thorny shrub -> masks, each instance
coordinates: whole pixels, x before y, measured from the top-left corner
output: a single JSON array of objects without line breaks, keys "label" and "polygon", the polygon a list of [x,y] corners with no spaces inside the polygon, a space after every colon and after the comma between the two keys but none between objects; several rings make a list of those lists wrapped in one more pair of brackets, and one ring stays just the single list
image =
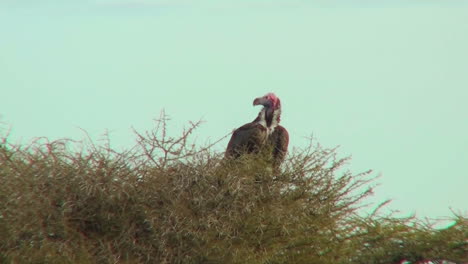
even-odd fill
[{"label": "thorny shrub", "polygon": [[465,217],[454,215],[454,225],[446,229],[438,230],[414,218],[399,218],[382,215],[376,211],[368,216],[361,216],[356,212],[363,204],[362,200],[372,194],[374,177],[370,171],[354,174],[344,169],[348,158],[338,158],[335,149],[327,149],[312,143],[306,148],[292,150],[279,173],[271,169],[265,157],[247,154],[237,160],[224,160],[222,155],[211,150],[212,145],[201,148],[189,143],[189,137],[201,123],[193,123],[176,138],[167,133],[167,117],[163,114],[152,131],[142,133],[136,132],[137,143],[134,148],[124,151],[112,150],[108,144],[97,145],[91,140],[79,143],[68,140],[49,141],[45,139],[39,139],[26,146],[10,144],[4,134],[0,147],[0,262],[6,263],[343,263],[424,263],[448,261],[459,263],[467,263],[468,224]]}]

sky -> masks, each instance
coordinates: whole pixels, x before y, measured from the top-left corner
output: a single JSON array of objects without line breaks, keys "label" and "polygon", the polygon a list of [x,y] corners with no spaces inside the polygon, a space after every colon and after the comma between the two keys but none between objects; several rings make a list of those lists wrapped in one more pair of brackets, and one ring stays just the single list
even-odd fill
[{"label": "sky", "polygon": [[[415,214],[419,217],[440,218],[453,216],[452,211],[468,216],[468,1],[445,0],[381,1],[348,0],[308,1],[303,0],[271,1],[93,0],[73,1],[43,0],[2,0],[0,6],[0,121],[11,130],[10,141],[25,143],[36,137],[83,139],[85,131],[98,140],[105,131],[109,131],[112,147],[132,147],[136,141],[131,127],[141,131],[150,130],[162,110],[171,117],[170,133],[177,134],[190,121],[205,120],[195,135],[199,143],[212,142],[230,133],[233,129],[253,120],[260,109],[252,106],[253,99],[269,92],[275,92],[283,103],[282,125],[290,132],[290,148],[304,148],[312,135],[323,147],[338,147],[339,156],[353,156],[347,167],[356,173],[370,169],[380,176],[374,198],[376,202],[392,199],[389,210],[399,210],[403,216]],[[213,148],[222,152],[228,142],[226,138]]]}]

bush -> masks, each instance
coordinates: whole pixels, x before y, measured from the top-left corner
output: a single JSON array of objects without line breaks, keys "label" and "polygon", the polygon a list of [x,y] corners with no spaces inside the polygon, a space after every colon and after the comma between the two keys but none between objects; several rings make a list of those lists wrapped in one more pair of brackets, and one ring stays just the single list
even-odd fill
[{"label": "bush", "polygon": [[303,150],[292,150],[280,173],[273,172],[264,156],[246,155],[237,160],[225,160],[209,146],[200,148],[188,143],[188,138],[201,123],[194,123],[178,137],[170,137],[166,130],[167,117],[161,116],[152,132],[137,133],[137,146],[127,151],[114,151],[108,144],[96,145],[91,140],[81,143],[65,140],[49,142],[45,139],[39,139],[27,146],[9,144],[4,136],[0,148],[0,263],[271,263],[401,263],[405,261],[416,263],[445,260],[460,263],[467,262],[468,238],[467,218],[455,216],[453,225],[440,231],[414,218],[398,218],[380,215],[377,211],[367,216],[360,216],[356,211],[363,206],[362,200],[372,194],[374,178],[370,171],[356,174],[343,170],[348,158],[337,158],[336,149],[325,149],[315,143]]}]

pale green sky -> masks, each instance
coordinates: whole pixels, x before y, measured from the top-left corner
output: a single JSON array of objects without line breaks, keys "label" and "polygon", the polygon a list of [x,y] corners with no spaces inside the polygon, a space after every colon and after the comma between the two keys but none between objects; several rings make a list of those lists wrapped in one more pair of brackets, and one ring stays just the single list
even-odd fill
[{"label": "pale green sky", "polygon": [[[322,145],[330,147],[340,145],[339,154],[354,156],[349,168],[357,172],[371,168],[382,175],[375,197],[378,201],[393,197],[392,209],[421,216],[438,217],[451,215],[449,208],[468,215],[468,1],[314,1],[185,1],[115,0],[61,1],[3,0],[0,4],[0,119],[12,126],[12,138],[28,140],[36,136],[84,138],[79,126],[96,138],[108,128],[115,146],[131,146],[135,140],[130,128],[149,129],[163,107],[172,118],[175,133],[188,120],[207,120],[197,135],[201,143],[219,138],[255,117],[259,109],[252,107],[252,99],[272,91],[283,100],[283,124],[290,132],[292,148],[304,146],[307,136],[314,135]],[[226,140],[216,147],[220,150],[227,144]]]}]

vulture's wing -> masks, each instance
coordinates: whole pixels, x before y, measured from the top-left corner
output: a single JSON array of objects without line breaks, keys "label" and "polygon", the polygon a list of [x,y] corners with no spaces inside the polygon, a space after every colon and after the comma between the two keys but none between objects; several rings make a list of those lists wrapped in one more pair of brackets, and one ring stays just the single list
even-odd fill
[{"label": "vulture's wing", "polygon": [[279,125],[275,128],[269,139],[270,141],[273,146],[273,153],[274,163],[275,167],[279,167],[279,166],[284,160],[287,152],[289,141],[289,135],[286,129]]},{"label": "vulture's wing", "polygon": [[225,155],[227,157],[239,157],[243,153],[249,153],[258,152],[260,148],[265,142],[267,137],[267,133],[266,128],[261,125],[257,123],[248,123],[237,129],[233,133],[227,147]]}]

